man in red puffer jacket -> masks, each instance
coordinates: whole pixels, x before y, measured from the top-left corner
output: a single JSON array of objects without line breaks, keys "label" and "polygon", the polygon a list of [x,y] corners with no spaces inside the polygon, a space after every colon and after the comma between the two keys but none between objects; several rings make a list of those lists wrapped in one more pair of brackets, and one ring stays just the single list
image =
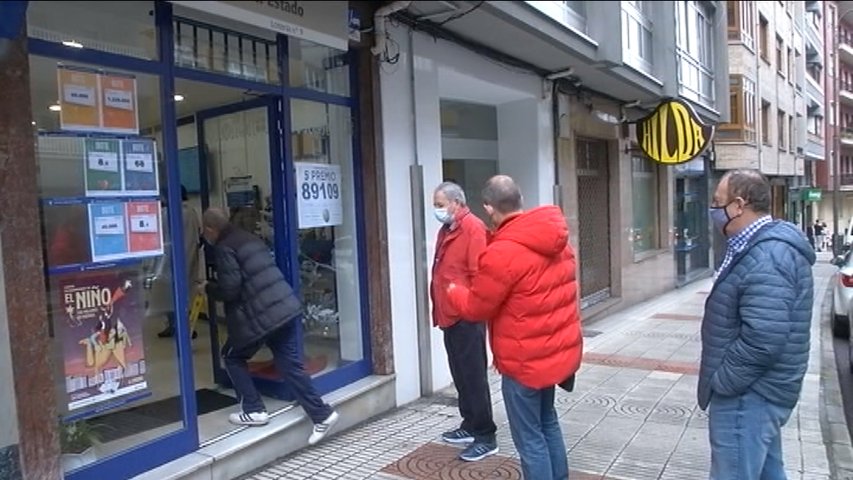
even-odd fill
[{"label": "man in red puffer jacket", "polygon": [[503,376],[502,389],[513,441],[520,456],[524,478],[528,480],[564,480],[569,477],[566,450],[554,405],[555,387],[579,370],[582,354],[582,336],[577,304],[578,289],[574,254],[568,243],[568,227],[560,209],[555,206],[544,206],[523,212],[521,190],[509,176],[496,176],[488,181],[483,192],[484,206],[496,229],[484,253],[480,256],[478,272],[467,287],[453,282],[448,287],[448,301],[464,319],[481,319],[487,322],[496,367]]}]

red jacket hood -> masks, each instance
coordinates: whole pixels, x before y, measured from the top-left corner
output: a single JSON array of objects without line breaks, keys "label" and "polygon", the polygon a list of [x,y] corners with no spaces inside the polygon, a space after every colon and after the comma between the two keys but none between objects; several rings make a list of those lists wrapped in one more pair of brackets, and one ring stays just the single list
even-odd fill
[{"label": "red jacket hood", "polygon": [[554,257],[560,255],[566,247],[569,239],[568,227],[561,209],[556,206],[550,205],[535,208],[509,218],[503,222],[494,234],[490,241],[510,241],[520,244],[537,253],[547,257]]}]

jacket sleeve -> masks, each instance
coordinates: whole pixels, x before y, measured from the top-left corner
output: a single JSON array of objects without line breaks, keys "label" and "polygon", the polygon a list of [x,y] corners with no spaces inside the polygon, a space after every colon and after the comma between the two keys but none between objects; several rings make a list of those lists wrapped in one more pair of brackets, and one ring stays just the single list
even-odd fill
[{"label": "jacket sleeve", "polygon": [[495,316],[506,299],[514,282],[510,278],[509,267],[506,256],[495,248],[488,249],[480,256],[479,267],[471,282],[470,289],[459,285],[448,291],[448,301],[460,314],[463,319],[474,321],[489,321]]},{"label": "jacket sleeve", "polygon": [[242,277],[240,266],[236,256],[236,252],[230,248],[219,248],[216,254],[216,263],[217,281],[208,284],[207,292],[216,299],[227,302],[238,300],[240,296]]},{"label": "jacket sleeve", "polygon": [[726,351],[720,367],[713,375],[711,385],[714,391],[727,396],[741,395],[775,363],[787,344],[791,329],[793,309],[793,301],[797,295],[793,276],[779,268],[777,259],[765,257],[758,259],[755,267],[743,280],[744,287],[740,295],[738,312],[741,323],[740,334]]},{"label": "jacket sleeve", "polygon": [[484,229],[480,228],[475,228],[472,232],[468,241],[466,254],[467,258],[467,271],[469,276],[468,280],[470,285],[479,268],[479,261],[480,257],[485,250],[486,244],[486,233]]}]

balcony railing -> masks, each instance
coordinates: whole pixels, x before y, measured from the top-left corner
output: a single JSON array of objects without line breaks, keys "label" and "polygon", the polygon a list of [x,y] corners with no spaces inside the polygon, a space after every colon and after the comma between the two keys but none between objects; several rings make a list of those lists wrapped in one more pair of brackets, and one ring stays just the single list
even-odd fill
[{"label": "balcony railing", "polygon": [[841,174],[839,179],[841,187],[842,186],[853,186],[853,174]]}]

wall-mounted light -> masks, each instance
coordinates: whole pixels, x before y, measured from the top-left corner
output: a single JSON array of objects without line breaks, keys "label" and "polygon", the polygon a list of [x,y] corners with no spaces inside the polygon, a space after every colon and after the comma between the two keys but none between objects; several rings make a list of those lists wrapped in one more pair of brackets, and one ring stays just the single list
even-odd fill
[{"label": "wall-mounted light", "polygon": [[83,45],[80,43],[76,41],[72,40],[67,40],[62,42],[62,45],[66,46],[66,47],[82,49]]},{"label": "wall-mounted light", "polygon": [[174,98],[174,101],[179,102],[184,101],[185,97],[183,95],[179,94],[175,94],[173,98]]},{"label": "wall-mounted light", "polygon": [[53,112],[57,112],[61,111],[61,105],[57,104],[54,104],[49,106],[49,110]]}]

